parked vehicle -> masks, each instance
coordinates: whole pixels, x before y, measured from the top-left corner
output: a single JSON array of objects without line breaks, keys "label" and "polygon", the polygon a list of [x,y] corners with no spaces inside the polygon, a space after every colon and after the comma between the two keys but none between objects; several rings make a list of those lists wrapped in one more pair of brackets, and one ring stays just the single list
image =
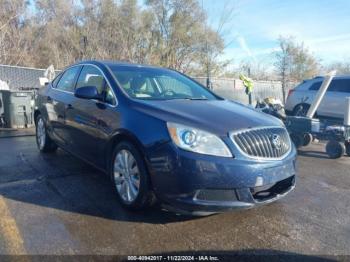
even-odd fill
[{"label": "parked vehicle", "polygon": [[35,113],[36,130],[38,149],[43,152],[51,152],[56,150],[58,146],[107,173],[111,178],[117,196],[123,206],[132,209],[141,209],[151,206],[157,199],[166,209],[181,213],[190,213],[196,215],[203,215],[241,208],[249,208],[274,201],[284,196],[295,187],[295,171],[296,151],[282,122],[278,119],[242,105],[221,98],[187,76],[172,70],[149,66],[110,62],[86,61],[69,66],[48,85],[39,91]]},{"label": "parked vehicle", "polygon": [[[343,120],[344,116],[345,104],[345,97],[350,97],[350,76],[336,76],[332,81],[316,113],[318,117],[335,118],[333,119]],[[312,79],[303,81],[303,82],[289,92],[288,98],[285,107],[286,113],[290,115],[305,116],[311,104],[315,98],[315,96],[321,85],[324,78],[322,77],[317,77]]]}]

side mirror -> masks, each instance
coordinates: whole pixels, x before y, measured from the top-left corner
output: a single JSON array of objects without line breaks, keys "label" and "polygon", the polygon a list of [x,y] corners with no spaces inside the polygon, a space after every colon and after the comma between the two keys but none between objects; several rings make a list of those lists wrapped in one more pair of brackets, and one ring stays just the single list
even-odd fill
[{"label": "side mirror", "polygon": [[75,96],[76,97],[84,99],[96,99],[100,100],[101,99],[101,95],[98,92],[96,87],[94,86],[83,86],[85,87],[81,87],[77,89],[76,89],[74,94]]}]

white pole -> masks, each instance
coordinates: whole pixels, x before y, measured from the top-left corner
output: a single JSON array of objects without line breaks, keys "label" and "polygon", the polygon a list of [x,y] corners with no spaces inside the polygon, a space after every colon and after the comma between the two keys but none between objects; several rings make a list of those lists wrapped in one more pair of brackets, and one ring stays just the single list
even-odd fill
[{"label": "white pole", "polygon": [[316,97],[309,109],[306,116],[309,118],[313,118],[329,86],[333,78],[336,74],[336,70],[329,72],[325,77],[319,90],[316,95]]},{"label": "white pole", "polygon": [[350,97],[346,97],[345,100],[345,107],[344,122],[344,126],[349,127],[350,127]]}]

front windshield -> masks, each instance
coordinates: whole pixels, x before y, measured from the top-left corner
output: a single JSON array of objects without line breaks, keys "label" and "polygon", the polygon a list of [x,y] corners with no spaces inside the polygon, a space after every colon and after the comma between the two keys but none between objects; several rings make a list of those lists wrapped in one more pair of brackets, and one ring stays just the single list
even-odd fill
[{"label": "front windshield", "polygon": [[114,65],[116,66],[109,66],[112,72],[118,81],[120,85],[130,97],[138,99],[149,100],[162,100],[179,99],[202,100],[217,100],[218,98],[204,87],[177,72],[164,69],[139,67],[121,66]]}]

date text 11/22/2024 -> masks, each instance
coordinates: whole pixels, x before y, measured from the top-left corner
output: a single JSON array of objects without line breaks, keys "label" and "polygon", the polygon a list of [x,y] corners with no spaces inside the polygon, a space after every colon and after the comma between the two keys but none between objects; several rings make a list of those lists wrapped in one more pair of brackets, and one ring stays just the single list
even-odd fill
[{"label": "date text 11/22/2024", "polygon": [[128,261],[220,261],[220,259],[216,256],[201,255],[193,256],[175,256],[177,255],[169,256],[171,255],[167,256],[158,255],[156,256],[128,256]]}]

